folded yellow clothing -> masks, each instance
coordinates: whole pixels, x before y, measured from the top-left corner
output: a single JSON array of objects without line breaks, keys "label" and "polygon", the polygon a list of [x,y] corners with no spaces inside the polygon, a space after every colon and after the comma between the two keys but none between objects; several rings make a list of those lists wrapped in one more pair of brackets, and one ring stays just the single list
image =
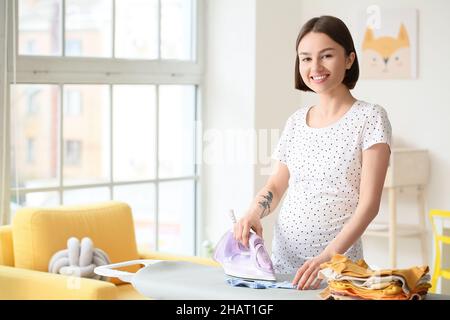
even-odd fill
[{"label": "folded yellow clothing", "polygon": [[[331,290],[328,286],[325,290],[320,293],[320,295],[324,300],[328,300],[332,299],[337,300],[375,300],[374,298],[366,297],[362,297],[358,295],[353,295],[347,292],[343,293],[338,291]],[[376,300],[421,300],[425,298],[426,292],[424,293],[415,293],[410,295],[409,298],[401,295],[394,296],[378,299]]]},{"label": "folded yellow clothing", "polygon": [[[326,278],[328,282],[328,287],[319,295],[325,299],[333,298],[339,299],[403,300],[416,299],[422,299],[426,294],[431,285],[427,282],[429,279],[428,270],[428,266],[418,267],[414,267],[407,269],[395,269],[371,270],[364,260],[360,260],[355,262],[342,255],[335,255],[331,260],[325,263],[321,264],[321,270],[318,276]],[[374,286],[374,281],[381,285]]]},{"label": "folded yellow clothing", "polygon": [[329,281],[329,289],[331,294],[343,295],[345,296],[358,297],[363,299],[378,300],[408,300],[414,298],[420,298],[427,293],[427,291],[430,286],[428,283],[422,284],[413,289],[411,292],[407,293],[403,291],[401,285],[397,283],[392,283],[387,287],[383,289],[375,289],[377,290],[363,288],[354,286],[352,283],[345,281]]},{"label": "folded yellow clothing", "polygon": [[404,278],[408,288],[412,289],[415,288],[418,282],[423,276],[427,274],[429,270],[429,266],[417,266],[407,269],[392,269],[374,270],[370,269],[364,260],[357,261],[356,263],[344,256],[339,254],[335,254],[330,261],[321,264],[321,269],[328,268],[339,274],[361,278],[368,278],[372,276],[389,276],[396,275]]}]

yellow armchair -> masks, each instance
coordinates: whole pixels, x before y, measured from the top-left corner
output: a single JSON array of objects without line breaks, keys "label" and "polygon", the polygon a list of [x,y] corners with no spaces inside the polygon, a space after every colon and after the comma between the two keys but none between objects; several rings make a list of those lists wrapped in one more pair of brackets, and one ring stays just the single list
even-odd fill
[{"label": "yellow armchair", "polygon": [[[138,259],[177,260],[188,261],[209,265],[218,265],[213,260],[199,257],[178,255],[155,252],[139,252],[136,243],[131,208],[123,202],[110,201],[104,203],[82,206],[63,206],[55,208],[28,208],[17,210],[12,225],[0,226],[0,299],[147,299],[135,290],[131,284],[124,283],[117,279],[112,279],[108,281],[71,277],[47,272],[48,262],[54,253],[66,247],[67,239],[72,236],[80,238],[87,236],[93,240],[95,246],[105,251],[108,255],[112,263]],[[139,266],[133,266],[125,270],[132,272],[136,272]]]}]

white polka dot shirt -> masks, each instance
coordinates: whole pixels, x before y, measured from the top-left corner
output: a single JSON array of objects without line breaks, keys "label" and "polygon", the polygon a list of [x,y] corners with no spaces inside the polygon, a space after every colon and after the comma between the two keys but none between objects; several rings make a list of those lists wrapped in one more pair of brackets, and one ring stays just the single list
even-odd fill
[{"label": "white polka dot shirt", "polygon": [[[362,151],[377,143],[391,144],[391,126],[385,109],[380,106],[358,100],[352,106],[340,119],[327,127],[319,128],[308,127],[306,117],[310,107],[301,108],[289,117],[274,153],[272,157],[286,164],[290,172],[289,187],[274,227],[274,235],[272,253],[272,260],[277,273],[295,273],[304,262],[320,254],[337,235],[356,209],[359,197]],[[363,258],[361,238],[344,254],[355,260]]]}]

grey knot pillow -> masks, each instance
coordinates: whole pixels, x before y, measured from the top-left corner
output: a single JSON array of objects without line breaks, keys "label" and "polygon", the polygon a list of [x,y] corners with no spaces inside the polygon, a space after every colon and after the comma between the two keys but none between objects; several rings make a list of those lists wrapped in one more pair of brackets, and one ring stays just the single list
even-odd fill
[{"label": "grey knot pillow", "polygon": [[107,280],[107,278],[94,273],[94,268],[102,265],[111,264],[107,254],[102,250],[98,248],[94,248],[93,242],[89,237],[85,237],[80,241],[75,237],[70,237],[67,242],[67,249],[61,250],[55,253],[51,258],[49,263],[48,270],[51,273],[57,273],[69,276],[72,276],[90,278],[100,280]]}]

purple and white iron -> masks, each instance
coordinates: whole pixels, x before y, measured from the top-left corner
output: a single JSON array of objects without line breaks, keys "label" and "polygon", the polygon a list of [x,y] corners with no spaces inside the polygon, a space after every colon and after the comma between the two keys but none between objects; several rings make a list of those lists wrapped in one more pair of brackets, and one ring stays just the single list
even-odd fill
[{"label": "purple and white iron", "polygon": [[[221,264],[226,274],[230,276],[246,279],[257,280],[276,281],[275,274],[272,262],[264,246],[264,241],[262,238],[252,231],[250,232],[248,248],[244,247],[240,242],[234,239],[233,230],[226,232],[217,245],[214,252],[213,259]],[[233,212],[231,209],[230,216],[234,224],[237,223]]]}]

